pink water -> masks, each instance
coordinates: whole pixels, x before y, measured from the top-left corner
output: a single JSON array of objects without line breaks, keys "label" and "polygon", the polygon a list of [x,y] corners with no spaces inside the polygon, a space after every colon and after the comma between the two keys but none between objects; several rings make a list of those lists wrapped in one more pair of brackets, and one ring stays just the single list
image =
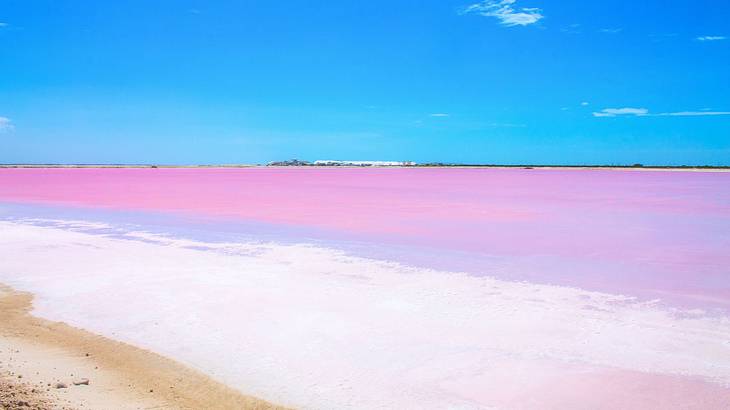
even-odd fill
[{"label": "pink water", "polygon": [[278,168],[239,169],[0,169],[0,201],[25,202],[133,210],[174,212],[283,225],[326,229],[347,236],[386,244],[416,246],[431,254],[461,252],[485,257],[475,259],[476,269],[482,266],[485,274],[641,295],[709,307],[730,308],[730,173],[706,172],[646,172],[606,170],[441,169]]}]

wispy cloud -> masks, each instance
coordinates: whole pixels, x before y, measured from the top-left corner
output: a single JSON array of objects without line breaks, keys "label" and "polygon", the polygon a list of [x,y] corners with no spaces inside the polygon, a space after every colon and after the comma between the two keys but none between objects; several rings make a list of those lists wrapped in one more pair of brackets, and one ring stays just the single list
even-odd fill
[{"label": "wispy cloud", "polygon": [[621,28],[604,28],[599,30],[600,34],[601,33],[615,34],[620,32],[624,30]]},{"label": "wispy cloud", "polygon": [[581,26],[580,24],[572,24],[568,26],[561,29],[560,31],[565,33],[574,34],[580,34],[582,33]]},{"label": "wispy cloud", "polygon": [[720,111],[682,111],[678,112],[665,113],[655,114],[658,116],[715,116],[730,115],[730,112]]},{"label": "wispy cloud", "polygon": [[580,105],[583,106],[588,106],[589,104],[589,102],[584,101],[583,103],[582,101]]},{"label": "wispy cloud", "polygon": [[498,123],[494,122],[496,123],[490,123],[486,125],[490,127],[501,128],[524,128],[528,126],[526,124],[514,123]]},{"label": "wispy cloud", "polygon": [[514,7],[517,0],[485,0],[468,6],[461,11],[461,14],[476,14],[487,17],[493,17],[499,19],[502,25],[509,26],[525,26],[533,24],[543,19],[542,10],[538,8],[530,8],[526,7],[516,8]]},{"label": "wispy cloud", "polygon": [[5,27],[9,26],[8,25],[8,23],[2,22],[0,22],[0,28]]},{"label": "wispy cloud", "polygon": [[447,113],[433,113],[429,115],[432,117],[447,117],[450,115]]},{"label": "wispy cloud", "polygon": [[730,111],[685,111],[651,114],[647,108],[630,108],[607,108],[597,112],[593,112],[593,117],[606,117],[629,116],[669,116],[673,117],[692,116],[719,116],[730,115]]},{"label": "wispy cloud", "polygon": [[598,112],[593,112],[593,116],[598,117],[605,117],[628,116],[645,116],[649,114],[649,110],[645,108],[633,108],[628,107],[624,108],[607,108],[602,110]]},{"label": "wispy cloud", "polygon": [[13,131],[14,127],[11,120],[9,118],[0,116],[0,133]]},{"label": "wispy cloud", "polygon": [[725,40],[728,38],[724,36],[701,36],[696,38],[696,39],[700,41],[718,41]]}]

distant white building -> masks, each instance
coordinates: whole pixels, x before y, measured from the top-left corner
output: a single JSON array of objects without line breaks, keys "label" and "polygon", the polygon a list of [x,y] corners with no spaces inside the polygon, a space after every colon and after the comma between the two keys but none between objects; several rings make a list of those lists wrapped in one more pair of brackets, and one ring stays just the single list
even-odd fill
[{"label": "distant white building", "polygon": [[373,167],[404,166],[413,166],[417,164],[412,161],[354,161],[332,160],[318,160],[314,162],[314,165],[319,166],[360,166],[365,167],[369,166]]}]

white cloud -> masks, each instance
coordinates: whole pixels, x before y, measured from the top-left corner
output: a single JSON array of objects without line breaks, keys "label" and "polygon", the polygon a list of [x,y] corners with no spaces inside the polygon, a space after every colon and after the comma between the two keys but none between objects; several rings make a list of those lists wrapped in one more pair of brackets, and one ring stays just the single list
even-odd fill
[{"label": "white cloud", "polygon": [[730,112],[720,111],[680,111],[682,112],[662,113],[656,116],[715,116],[730,115]]},{"label": "white cloud", "polygon": [[608,108],[604,109],[599,112],[593,112],[593,116],[598,117],[613,117],[626,115],[633,116],[644,116],[648,115],[648,109],[644,108],[631,108],[627,107],[625,108]]},{"label": "white cloud", "polygon": [[615,34],[620,32],[624,30],[621,28],[603,28],[598,31],[602,33]]},{"label": "white cloud", "polygon": [[728,38],[724,36],[701,36],[696,38],[698,39],[696,40],[703,41],[718,41],[725,40]]},{"label": "white cloud", "polygon": [[429,115],[432,117],[447,117],[450,115],[447,113],[433,113]]},{"label": "white cloud", "polygon": [[9,118],[0,116],[0,133],[12,131],[14,128],[12,122]]},{"label": "white cloud", "polygon": [[730,111],[688,111],[670,112],[654,114],[650,114],[648,109],[642,108],[607,108],[597,112],[593,112],[593,117],[605,117],[628,116],[669,116],[673,117],[690,116],[719,116],[730,115]]},{"label": "white cloud", "polygon": [[468,14],[473,13],[488,17],[494,17],[500,20],[501,24],[508,26],[525,26],[533,24],[544,18],[542,14],[542,10],[538,8],[528,8],[524,7],[516,9],[513,6],[517,0],[485,0],[466,7],[462,10],[461,14]]},{"label": "white cloud", "polygon": [[588,106],[589,104],[589,102],[581,102],[581,106]]}]

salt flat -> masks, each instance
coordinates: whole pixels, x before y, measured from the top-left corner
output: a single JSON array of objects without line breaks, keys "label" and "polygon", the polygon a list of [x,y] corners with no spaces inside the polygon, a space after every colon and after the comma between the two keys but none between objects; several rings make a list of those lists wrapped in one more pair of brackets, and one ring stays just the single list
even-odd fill
[{"label": "salt flat", "polygon": [[730,405],[730,321],[726,317],[708,316],[703,311],[672,309],[626,296],[411,267],[402,264],[352,256],[338,250],[305,244],[280,244],[272,242],[207,242],[137,230],[115,235],[92,232],[103,226],[77,221],[49,221],[42,227],[35,221],[0,222],[0,282],[37,295],[35,314],[50,320],[60,321],[151,350],[188,364],[241,391],[284,405],[311,409],[420,408],[660,408],[722,408]]}]

